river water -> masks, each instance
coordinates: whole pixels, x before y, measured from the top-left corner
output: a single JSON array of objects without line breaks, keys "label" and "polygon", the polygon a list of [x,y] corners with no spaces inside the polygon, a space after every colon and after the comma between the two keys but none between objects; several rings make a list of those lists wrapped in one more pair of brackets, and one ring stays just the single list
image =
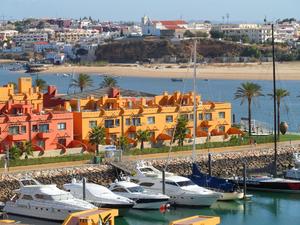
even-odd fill
[{"label": "river water", "polygon": [[[250,201],[228,202],[218,202],[210,208],[177,208],[163,214],[158,211],[152,211],[130,210],[126,216],[117,218],[116,225],[167,225],[170,221],[188,216],[199,215],[204,215],[221,216],[222,225],[290,225],[300,225],[300,195],[291,194],[269,193],[265,193],[253,192],[254,196]],[[240,105],[240,100],[234,100],[234,93],[239,85],[245,81],[237,80],[207,80],[197,79],[197,91],[202,94],[203,100],[224,101],[228,101],[232,103],[232,111],[236,116],[237,121],[242,117],[247,116],[247,105]],[[192,90],[192,79],[187,79],[182,82],[173,82],[168,78],[151,78],[117,77],[118,84],[123,88],[144,91],[152,93],[159,94],[165,91],[172,92],[177,90],[182,92]],[[282,119],[288,122],[290,131],[299,132],[300,119],[299,115],[300,109],[300,98],[296,97],[300,94],[300,81],[278,81],[277,86],[290,90],[291,96],[284,99],[282,110]],[[253,107],[253,118],[267,123],[272,125],[273,111],[273,104],[272,99],[268,96],[258,98]],[[74,92],[75,90],[68,88],[72,78],[54,74],[38,75],[50,84],[56,85],[61,93]],[[9,70],[0,69],[0,86],[10,81],[17,82],[17,78],[21,76],[31,76],[28,74],[7,71]],[[12,217],[18,220],[30,224],[42,225],[59,224],[54,222],[42,221],[30,218]],[[266,95],[272,91],[272,81],[254,81],[262,86],[263,91]],[[102,75],[96,75],[91,77],[93,78],[94,88],[97,88],[103,79]],[[33,74],[33,79],[37,76]]]},{"label": "river water", "polygon": [[[213,101],[226,101],[232,103],[232,111],[236,116],[236,122],[239,122],[241,117],[247,117],[247,102],[241,105],[239,100],[234,100],[234,93],[241,83],[246,81],[238,80],[209,80],[197,79],[197,90],[202,96],[202,100]],[[123,88],[144,91],[156,94],[160,94],[164,91],[168,91],[170,93],[177,90],[182,92],[186,92],[192,90],[192,79],[185,79],[184,82],[172,82],[170,78],[154,78],[120,77],[116,77],[119,86]],[[277,87],[285,88],[290,92],[290,96],[285,98],[282,101],[281,114],[282,121],[287,121],[289,127],[289,131],[294,132],[300,132],[300,119],[299,115],[300,109],[300,97],[296,97],[300,95],[300,81],[277,81]],[[255,81],[248,79],[259,84],[260,84],[265,95],[255,100],[252,108],[253,114],[253,119],[269,124],[272,128],[273,120],[273,102],[271,98],[268,94],[272,92],[272,81]],[[60,93],[73,93],[75,90],[69,87],[72,77],[66,77],[61,75],[57,76],[56,74],[44,74],[38,76],[46,80],[48,84],[52,84],[57,86]],[[17,82],[17,78],[21,76],[30,76],[30,74],[21,73],[0,69],[0,85],[6,84],[7,82],[12,81]],[[92,76],[93,81],[93,85],[92,89],[98,88],[104,77],[100,75]],[[32,74],[33,79],[38,75]]]}]

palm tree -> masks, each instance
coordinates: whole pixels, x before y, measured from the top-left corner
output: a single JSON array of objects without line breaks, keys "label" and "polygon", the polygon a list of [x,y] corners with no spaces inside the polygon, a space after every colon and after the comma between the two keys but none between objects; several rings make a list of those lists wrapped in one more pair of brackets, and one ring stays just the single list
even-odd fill
[{"label": "palm tree", "polygon": [[241,99],[241,105],[243,104],[246,99],[248,102],[248,132],[250,137],[251,135],[251,105],[253,98],[261,96],[263,96],[261,86],[258,84],[250,82],[244,82],[246,83],[242,83],[240,87],[238,87],[238,88],[234,95],[235,95],[235,99]]},{"label": "palm tree", "polygon": [[22,156],[23,154],[25,155],[25,159],[27,159],[30,157],[28,156],[33,156],[33,153],[34,149],[31,141],[27,141],[25,142],[24,142],[21,148],[22,152]]},{"label": "palm tree", "polygon": [[140,148],[141,150],[144,149],[144,142],[149,140],[151,135],[151,133],[147,130],[141,131],[143,130],[138,130],[137,133],[137,137],[136,137],[137,139],[141,144]]},{"label": "palm tree", "polygon": [[[288,90],[280,88],[278,88],[275,93],[276,97],[277,107],[277,129],[278,131],[277,136],[278,134],[278,138],[279,140],[280,132],[280,112],[281,100],[284,98],[289,96],[290,94]],[[267,94],[273,98],[274,96],[274,94]]]},{"label": "palm tree", "polygon": [[96,153],[98,156],[99,152],[99,145],[101,144],[105,144],[105,138],[106,134],[105,132],[105,128],[101,126],[96,126],[92,128],[92,129],[89,133],[89,143],[96,146]]},{"label": "palm tree", "polygon": [[35,86],[38,87],[39,87],[40,91],[42,91],[46,89],[47,87],[47,82],[45,80],[38,78],[36,78],[35,81]]},{"label": "palm tree", "polygon": [[101,82],[100,86],[101,88],[110,87],[117,87],[117,80],[115,78],[111,77],[105,77],[103,81]]},{"label": "palm tree", "polygon": [[178,146],[183,146],[184,138],[185,140],[187,133],[188,135],[188,130],[187,125],[188,121],[186,117],[180,116],[178,119],[175,129],[175,131],[173,141],[174,143],[177,139],[178,141]]},{"label": "palm tree", "polygon": [[9,150],[9,158],[13,160],[19,159],[21,155],[21,151],[20,148],[19,148],[15,145],[13,145]]},{"label": "palm tree", "polygon": [[83,92],[83,90],[89,87],[91,87],[93,82],[91,78],[88,74],[84,74],[83,73],[79,74],[79,75],[77,79],[72,79],[72,84],[71,82],[70,87],[76,87],[80,88],[80,91]]}]

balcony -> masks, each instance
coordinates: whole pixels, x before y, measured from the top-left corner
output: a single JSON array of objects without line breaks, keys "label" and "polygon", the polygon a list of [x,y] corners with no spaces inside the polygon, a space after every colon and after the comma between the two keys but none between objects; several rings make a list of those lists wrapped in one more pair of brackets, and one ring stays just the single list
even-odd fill
[{"label": "balcony", "polygon": [[49,139],[50,138],[52,134],[51,135],[50,131],[39,131],[37,135],[40,139]]},{"label": "balcony", "polygon": [[105,128],[106,133],[108,134],[121,133],[121,127],[119,126],[115,127],[117,126],[110,126],[112,127]]},{"label": "balcony", "polygon": [[10,134],[8,135],[8,139],[11,141],[23,141],[29,139],[28,135],[25,133],[20,133],[18,134]]}]

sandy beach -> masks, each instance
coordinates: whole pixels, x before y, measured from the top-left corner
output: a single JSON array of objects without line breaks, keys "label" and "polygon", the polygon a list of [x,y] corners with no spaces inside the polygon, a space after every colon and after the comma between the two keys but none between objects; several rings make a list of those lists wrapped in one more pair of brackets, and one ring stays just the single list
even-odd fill
[{"label": "sandy beach", "polygon": [[18,62],[16,60],[8,59],[0,59],[0,64],[11,63]]},{"label": "sandy beach", "polygon": [[[43,73],[72,73],[105,74],[107,75],[122,76],[151,77],[180,78],[191,78],[193,75],[193,68],[181,68],[186,66],[157,64],[155,65],[139,65],[131,64],[121,65],[111,64],[103,67],[89,66],[72,66],[68,65],[51,67]],[[197,77],[204,79],[252,80],[272,80],[272,63],[236,63],[234,64],[211,64],[198,66],[197,73]],[[277,80],[300,80],[300,62],[286,62],[282,63],[276,63]]]}]

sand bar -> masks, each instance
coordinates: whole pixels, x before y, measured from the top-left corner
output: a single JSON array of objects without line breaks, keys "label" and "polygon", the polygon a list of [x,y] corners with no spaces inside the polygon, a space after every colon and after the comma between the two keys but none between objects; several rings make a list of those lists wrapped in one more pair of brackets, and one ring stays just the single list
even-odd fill
[{"label": "sand bar", "polygon": [[[141,66],[133,64],[117,65],[110,64],[110,65],[100,67],[92,66],[71,66],[67,65],[61,66],[53,66],[43,73],[70,73],[74,72],[75,73],[102,74],[118,76],[152,77],[179,78],[191,78],[193,75],[193,68],[181,68],[177,65],[147,65]],[[250,80],[272,80],[272,63],[246,63],[248,64],[240,63],[233,64],[210,64],[198,66],[197,74],[198,78],[207,79]],[[287,62],[283,63],[276,63],[277,79],[282,80],[300,80],[300,62]]]}]

